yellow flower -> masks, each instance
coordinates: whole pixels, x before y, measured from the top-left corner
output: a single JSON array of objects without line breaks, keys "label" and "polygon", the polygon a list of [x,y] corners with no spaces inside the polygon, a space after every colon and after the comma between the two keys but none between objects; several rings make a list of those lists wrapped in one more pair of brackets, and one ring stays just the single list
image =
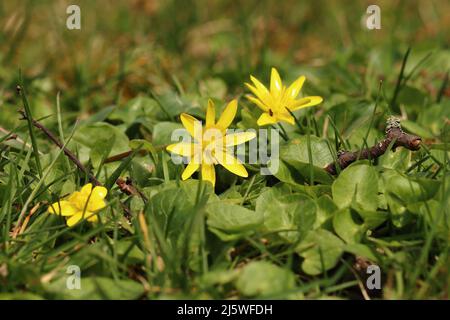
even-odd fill
[{"label": "yellow flower", "polygon": [[249,100],[257,105],[264,112],[258,119],[257,124],[261,126],[278,123],[278,121],[283,121],[294,125],[295,121],[289,111],[293,112],[299,109],[317,105],[323,101],[322,97],[318,96],[308,96],[300,99],[296,99],[301,90],[301,89],[306,78],[302,75],[287,88],[283,85],[278,72],[275,68],[271,68],[271,73],[270,90],[267,89],[259,80],[252,76],[250,78],[254,85],[245,82],[246,85],[255,96],[249,95],[246,96]]},{"label": "yellow flower", "polygon": [[66,200],[61,200],[49,206],[48,211],[49,213],[64,216],[67,220],[66,222],[69,227],[73,226],[83,219],[86,219],[91,222],[95,222],[98,221],[97,212],[106,206],[104,199],[108,192],[106,188],[101,186],[97,186],[93,188],[91,182],[82,187],[81,191],[76,191],[69,196]]},{"label": "yellow flower", "polygon": [[183,125],[190,135],[194,139],[194,143],[186,142],[181,142],[167,146],[168,151],[188,158],[189,162],[182,174],[182,181],[187,179],[201,167],[201,180],[210,181],[214,187],[216,179],[214,165],[220,164],[229,171],[241,177],[248,177],[248,173],[242,163],[226,150],[230,147],[244,143],[256,137],[255,132],[241,132],[226,134],[227,129],[233,121],[237,111],[237,100],[231,101],[227,106],[217,122],[215,120],[215,107],[213,101],[209,100],[206,113],[206,122],[204,127],[202,127],[202,122],[190,115],[185,113],[181,114],[180,118]]}]

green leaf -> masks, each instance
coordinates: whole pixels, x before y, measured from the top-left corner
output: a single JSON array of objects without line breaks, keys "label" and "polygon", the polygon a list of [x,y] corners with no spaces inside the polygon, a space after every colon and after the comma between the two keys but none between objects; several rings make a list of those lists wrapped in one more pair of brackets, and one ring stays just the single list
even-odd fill
[{"label": "green leaf", "polygon": [[80,122],[80,125],[84,125],[93,124],[99,122],[101,122],[108,118],[109,115],[115,110],[116,110],[116,106],[109,106],[104,108],[103,108],[99,111],[88,118]]},{"label": "green leaf", "polygon": [[281,181],[284,182],[296,185],[303,185],[309,179],[310,170],[312,170],[314,174],[314,181],[324,184],[331,184],[333,180],[331,176],[327,172],[321,168],[314,166],[312,166],[308,163],[304,163],[296,160],[292,160],[286,161],[279,161],[278,171],[271,173]]},{"label": "green leaf", "polygon": [[[197,196],[197,191],[199,187],[200,180],[190,179],[188,180],[179,182],[179,186],[185,193],[187,197],[187,198],[192,205],[195,205]],[[202,188],[205,188],[204,193],[205,196],[208,197],[208,202],[214,202],[219,200],[219,198],[214,192],[214,190],[211,184],[202,182]]]},{"label": "green leaf", "polygon": [[131,300],[139,298],[144,292],[142,284],[129,280],[117,280],[101,277],[85,277],[81,276],[81,289],[75,289],[71,290],[67,288],[67,278],[63,277],[52,283],[45,285],[45,289],[48,293],[52,294],[55,299],[72,300],[98,300],[102,299],[119,300]]},{"label": "green leaf", "polygon": [[383,173],[383,177],[385,188],[385,195],[388,206],[391,213],[391,217],[393,224],[397,227],[402,227],[412,222],[413,220],[413,214],[418,210],[409,210],[408,208],[414,208],[416,204],[430,199],[435,196],[439,189],[440,182],[435,180],[422,178],[415,178],[407,176],[395,170],[388,170]]},{"label": "green leaf", "polygon": [[181,96],[177,93],[173,91],[168,91],[157,98],[161,104],[160,109],[163,108],[166,110],[164,113],[161,109],[160,116],[164,116],[165,112],[167,112],[171,117],[173,119],[183,112],[186,112],[193,107],[192,102],[185,97]]},{"label": "green leaf", "polygon": [[229,234],[246,235],[259,228],[263,222],[263,213],[252,211],[241,206],[220,201],[221,202],[215,202],[208,204],[206,208],[207,214],[207,224],[210,229],[216,229]]},{"label": "green leaf", "polygon": [[259,261],[255,262],[251,262],[243,268],[236,282],[236,286],[239,292],[248,297],[261,297],[280,294],[295,288],[295,275],[289,270],[285,269],[264,261]]},{"label": "green leaf", "polygon": [[146,214],[150,217],[150,222],[153,215],[156,219],[163,232],[170,237],[177,239],[186,222],[190,216],[192,210],[192,206],[183,190],[179,188],[174,188],[172,189],[167,189],[160,192],[155,195],[149,200],[149,204],[146,210]]},{"label": "green leaf", "polygon": [[250,108],[243,107],[240,112],[241,118],[242,120],[238,123],[237,127],[241,129],[258,128],[257,121],[258,118],[260,114],[260,112],[258,112],[257,108]]},{"label": "green leaf", "polygon": [[365,229],[362,223],[358,222],[358,218],[355,214],[350,208],[343,208],[335,213],[333,220],[333,226],[336,233],[347,243],[357,243],[360,241]]},{"label": "green leaf", "polygon": [[423,109],[423,111],[418,114],[417,123],[419,123],[422,127],[426,127],[431,133],[435,135],[439,135],[443,129],[442,126],[444,119],[450,119],[450,100],[442,100],[441,103],[435,104]]},{"label": "green leaf", "polygon": [[385,211],[379,211],[381,210],[373,211],[368,211],[361,209],[357,210],[357,211],[364,221],[364,225],[369,229],[372,229],[377,227],[387,220],[389,217],[389,213]]},{"label": "green leaf", "polygon": [[327,195],[322,195],[316,200],[317,208],[317,216],[316,221],[314,226],[315,228],[320,226],[325,223],[328,219],[332,217],[334,213],[338,208],[331,198]]},{"label": "green leaf", "polygon": [[352,205],[370,211],[376,211],[378,205],[378,201],[377,197],[378,193],[378,175],[374,168],[364,163],[356,163],[343,170],[332,186],[333,199],[339,208],[348,207]]},{"label": "green leaf", "polygon": [[231,270],[218,270],[209,272],[202,276],[200,280],[201,284],[205,286],[206,287],[208,287],[216,285],[223,285],[231,282],[237,279],[238,275],[239,275],[239,271],[235,269]]},{"label": "green leaf", "polygon": [[343,252],[344,244],[342,240],[329,231],[322,229],[318,229],[308,233],[305,239],[297,246],[296,250],[304,260],[301,266],[304,272],[310,275],[318,275],[336,266]]},{"label": "green leaf", "polygon": [[389,168],[389,169],[406,170],[411,164],[411,151],[404,148],[399,148],[394,152],[387,152],[378,158],[378,163],[380,167]]},{"label": "green leaf", "polygon": [[209,78],[204,80],[199,83],[199,90],[202,96],[206,97],[215,98],[223,100],[224,99],[227,92],[227,87],[225,82],[220,78]]},{"label": "green leaf", "polygon": [[103,123],[99,123],[91,124],[80,128],[74,135],[72,140],[69,144],[77,143],[81,147],[75,152],[73,147],[68,147],[79,155],[79,159],[83,162],[87,162],[90,156],[93,165],[96,169],[100,165],[101,161],[106,157],[129,151],[128,143],[129,144],[127,136],[121,130],[114,126],[107,123]]},{"label": "green leaf", "polygon": [[[280,159],[288,165],[289,170],[293,170],[289,166],[298,171],[305,181],[310,178],[310,170],[314,170],[314,175],[315,181],[327,184],[332,182],[332,178],[323,169],[326,165],[333,161],[333,158],[331,154],[326,141],[315,136],[311,136],[312,167],[311,167],[308,154],[308,146],[306,136],[304,136],[291,140],[288,144],[284,145],[280,148]],[[286,173],[282,173],[280,176],[280,180],[282,180]],[[293,175],[295,181],[295,172]]]},{"label": "green leaf", "polygon": [[281,191],[271,188],[261,194],[256,201],[256,212],[264,216],[264,229],[269,232],[277,232],[279,236],[288,241],[293,242],[305,235],[307,231],[311,229],[315,222],[317,209],[314,201],[304,194],[285,194]]},{"label": "green leaf", "polygon": [[[272,174],[279,180],[288,184],[295,185],[300,185],[302,180],[304,180],[304,179],[296,169],[290,166],[285,162],[279,159],[275,159],[273,160],[269,160],[268,167],[272,166],[277,167],[278,170],[272,170]],[[274,165],[277,164],[277,166]]]},{"label": "green leaf", "polygon": [[149,152],[151,155],[155,164],[158,160],[158,155],[156,150],[154,146],[149,141],[142,139],[132,139],[134,140],[130,140],[129,144],[130,148],[134,150],[134,149],[139,148],[143,149]]},{"label": "green leaf", "polygon": [[345,251],[353,254],[356,256],[360,256],[370,260],[371,262],[375,262],[379,261],[374,250],[370,247],[366,245],[358,243],[349,243],[351,244],[346,244],[344,248]]},{"label": "green leaf", "polygon": [[363,126],[359,127],[353,131],[351,133],[348,139],[348,141],[352,147],[356,149],[360,149],[361,147],[365,147],[364,142],[365,137],[367,142],[367,143],[370,147],[371,146],[383,138],[383,134],[380,131],[373,128],[370,129],[368,135],[367,135],[367,130],[368,132],[366,125],[361,125]]},{"label": "green leaf", "polygon": [[404,203],[410,203],[429,200],[436,194],[440,186],[440,182],[435,180],[423,178],[412,178],[394,170],[389,170],[382,175],[385,182],[385,192],[393,195]]},{"label": "green leaf", "polygon": [[434,138],[433,133],[428,130],[427,128],[423,127],[415,122],[407,120],[403,120],[401,123],[402,127],[408,132],[419,136],[423,139],[432,139]]},{"label": "green leaf", "polygon": [[160,146],[179,142],[180,141],[175,141],[171,140],[172,134],[176,129],[182,129],[183,127],[180,123],[168,122],[158,122],[153,128],[153,140],[152,142],[154,146]]},{"label": "green leaf", "polygon": [[[161,111],[158,104],[155,100],[148,97],[143,96],[139,96],[128,101],[125,105],[115,109],[108,117],[109,120],[124,122],[128,126],[135,122],[142,122],[142,120],[146,118],[150,118],[157,119],[158,115]],[[165,115],[162,115],[161,119],[164,119]]]}]

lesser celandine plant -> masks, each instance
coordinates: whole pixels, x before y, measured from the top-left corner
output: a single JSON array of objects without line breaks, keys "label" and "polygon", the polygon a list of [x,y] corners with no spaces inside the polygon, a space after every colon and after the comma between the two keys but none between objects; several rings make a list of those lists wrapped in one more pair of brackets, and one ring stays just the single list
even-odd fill
[{"label": "lesser celandine plant", "polygon": [[319,96],[309,96],[297,99],[298,96],[306,79],[305,76],[301,76],[288,87],[284,86],[276,68],[271,69],[270,89],[267,89],[259,80],[252,76],[250,78],[253,84],[245,83],[248,88],[255,95],[246,95],[247,99],[256,104],[263,112],[263,113],[256,122],[260,126],[274,124],[281,121],[286,122],[291,124],[295,124],[295,120],[291,114],[291,112],[304,108],[314,106],[319,104],[324,100]]},{"label": "lesser celandine plant", "polygon": [[239,132],[227,134],[227,129],[234,120],[237,110],[238,105],[237,100],[232,100],[226,107],[216,123],[215,117],[215,106],[212,100],[208,100],[205,125],[202,127],[202,122],[190,115],[185,113],[181,114],[180,118],[183,125],[193,139],[191,142],[181,142],[169,145],[166,149],[171,152],[188,158],[189,162],[182,174],[182,180],[188,179],[195,172],[201,168],[201,179],[210,182],[215,185],[216,178],[214,165],[219,164],[231,172],[242,177],[247,177],[248,173],[242,163],[229,152],[228,148],[244,143],[256,137],[255,132]]}]

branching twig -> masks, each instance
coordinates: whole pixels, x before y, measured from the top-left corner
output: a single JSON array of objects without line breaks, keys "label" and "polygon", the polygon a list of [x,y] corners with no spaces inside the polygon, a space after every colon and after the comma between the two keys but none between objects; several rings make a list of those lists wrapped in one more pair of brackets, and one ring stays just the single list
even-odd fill
[{"label": "branching twig", "polygon": [[[372,147],[353,152],[349,151],[338,151],[337,163],[342,170],[357,160],[362,159],[375,159],[381,156],[387,151],[390,144],[392,143],[392,149],[394,152],[397,147],[403,147],[413,151],[419,150],[421,141],[420,137],[403,132],[399,120],[394,117],[389,117],[387,121],[386,134],[385,139],[384,139]],[[330,163],[324,168],[327,172],[333,175],[337,174],[336,163]]]},{"label": "branching twig", "polygon": [[133,196],[137,195],[142,199],[144,203],[147,203],[148,199],[138,188],[134,186],[132,181],[131,179],[127,177],[125,181],[121,178],[117,179],[116,183],[119,187],[120,190],[124,193],[128,195],[133,195]]},{"label": "branching twig", "polygon": [[[0,132],[3,133],[4,133],[4,135],[0,140],[1,141],[3,141],[14,140],[23,145],[31,149],[32,147],[33,146],[28,143],[27,143],[23,140],[16,134],[8,130],[7,130],[2,127],[0,127]],[[39,154],[42,155],[42,152],[39,151]]]},{"label": "branching twig", "polygon": [[[84,166],[74,154],[64,146],[54,134],[38,121],[33,119],[32,122],[33,126],[34,126],[40,130],[56,145],[61,149],[62,149],[65,154],[78,168],[81,171],[88,176],[90,181],[96,186],[100,186],[101,184],[96,178],[96,177],[91,174],[88,169],[84,167]],[[28,115],[22,110],[18,111],[22,116],[22,120],[26,120]]]}]

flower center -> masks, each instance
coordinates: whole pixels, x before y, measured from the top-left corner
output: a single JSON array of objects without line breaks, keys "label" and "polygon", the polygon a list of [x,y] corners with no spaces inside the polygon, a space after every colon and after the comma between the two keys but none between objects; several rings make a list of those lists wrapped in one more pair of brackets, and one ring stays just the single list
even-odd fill
[{"label": "flower center", "polygon": [[202,149],[205,149],[209,145],[217,140],[221,139],[225,135],[223,135],[222,131],[215,127],[210,127],[203,132],[202,141]]}]

